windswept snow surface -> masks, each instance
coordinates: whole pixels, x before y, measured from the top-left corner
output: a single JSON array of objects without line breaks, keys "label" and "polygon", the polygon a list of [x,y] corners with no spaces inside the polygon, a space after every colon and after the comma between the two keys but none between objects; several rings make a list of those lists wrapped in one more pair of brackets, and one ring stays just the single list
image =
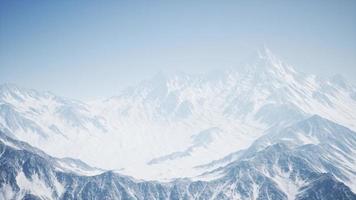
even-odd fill
[{"label": "windswept snow surface", "polygon": [[[4,130],[8,130],[17,138],[43,150],[53,156],[79,158],[92,166],[118,171],[136,178],[152,180],[171,180],[172,178],[193,177],[202,173],[202,168],[196,167],[221,158],[231,153],[248,148],[256,139],[272,129],[282,128],[315,114],[331,120],[356,131],[356,88],[339,76],[324,78],[298,72],[291,66],[284,63],[266,48],[240,70],[233,69],[197,75],[178,73],[171,75],[160,74],[135,86],[127,88],[114,97],[94,102],[81,102],[60,97],[48,92],[40,92],[8,84],[0,86],[0,127]],[[318,142],[315,138],[298,135],[296,136],[301,142],[314,144]]]}]

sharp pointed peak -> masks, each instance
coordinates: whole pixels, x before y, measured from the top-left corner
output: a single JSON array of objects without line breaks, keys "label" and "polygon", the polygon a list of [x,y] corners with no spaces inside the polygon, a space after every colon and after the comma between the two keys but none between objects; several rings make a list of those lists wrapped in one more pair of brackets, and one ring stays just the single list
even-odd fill
[{"label": "sharp pointed peak", "polygon": [[20,95],[29,96],[35,97],[33,96],[44,96],[56,98],[61,99],[66,99],[62,97],[60,97],[49,91],[41,91],[22,86],[12,83],[2,83],[4,84],[0,84],[0,95],[5,95],[16,96]]},{"label": "sharp pointed peak", "polygon": [[293,75],[297,73],[297,72],[292,66],[285,63],[280,57],[273,53],[271,49],[264,45],[264,46],[256,50],[256,53],[248,60],[244,66],[244,70],[245,70],[252,73],[261,74],[270,74],[274,76],[274,77],[278,77],[283,78],[289,74],[289,75]]},{"label": "sharp pointed peak", "polygon": [[17,93],[27,93],[32,90],[16,85],[18,84],[10,83],[4,83],[0,85],[0,93],[6,93],[10,94]]},{"label": "sharp pointed peak", "polygon": [[281,69],[286,66],[285,65],[279,57],[271,51],[268,47],[265,46],[261,49],[257,50],[258,59],[264,61],[267,65],[264,66],[276,69]]},{"label": "sharp pointed peak", "polygon": [[328,120],[325,118],[324,118],[317,114],[315,114],[313,115],[306,119],[306,120],[321,121],[330,121]]},{"label": "sharp pointed peak", "polygon": [[273,52],[265,45],[262,46],[264,47],[259,48],[257,51],[258,57],[261,59],[277,59],[277,58]]}]

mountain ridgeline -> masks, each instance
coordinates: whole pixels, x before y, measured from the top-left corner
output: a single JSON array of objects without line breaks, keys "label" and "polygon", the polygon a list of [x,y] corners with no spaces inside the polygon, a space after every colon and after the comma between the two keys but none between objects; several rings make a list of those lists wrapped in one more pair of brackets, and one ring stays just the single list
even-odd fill
[{"label": "mountain ridgeline", "polygon": [[275,200],[282,199],[356,199],[356,87],[339,75],[326,78],[300,72],[282,61],[265,48],[243,67],[196,75],[177,73],[169,75],[161,74],[119,92],[117,96],[102,100],[86,102],[60,97],[52,93],[23,88],[12,84],[0,85],[0,199],[243,199]]},{"label": "mountain ridgeline", "polygon": [[[352,191],[344,182],[353,185],[355,178],[348,175],[356,175],[354,168],[348,168],[347,163],[337,162],[339,160],[347,160],[351,163],[354,163],[355,154],[350,155],[346,146],[330,152],[337,151],[342,155],[333,160],[332,154],[329,158],[329,152],[325,152],[324,146],[347,141],[347,145],[354,147],[356,143],[356,133],[318,116],[314,116],[280,132],[287,132],[297,126],[303,130],[303,124],[310,124],[311,128],[317,127],[316,120],[336,129],[327,129],[328,135],[313,136],[314,140],[318,140],[318,144],[309,144],[300,143],[290,146],[288,136],[256,151],[256,147],[261,141],[257,142],[249,148],[237,159],[229,164],[207,172],[200,177],[210,178],[206,180],[177,179],[170,182],[146,181],[139,180],[110,171],[102,172],[97,175],[87,176],[64,167],[66,161],[52,157],[27,144],[11,138],[5,134],[1,133],[0,181],[1,187],[0,193],[4,199],[356,199],[356,195]],[[322,137],[330,137],[342,134],[337,141],[325,141]],[[76,171],[86,170],[87,167],[78,165]],[[300,133],[299,137],[308,138],[308,132]],[[265,140],[266,135],[259,140]]]}]

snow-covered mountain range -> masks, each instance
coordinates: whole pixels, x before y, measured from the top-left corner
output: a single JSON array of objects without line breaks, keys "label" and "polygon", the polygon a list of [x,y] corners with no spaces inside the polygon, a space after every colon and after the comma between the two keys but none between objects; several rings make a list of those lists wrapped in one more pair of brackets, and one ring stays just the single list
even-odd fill
[{"label": "snow-covered mountain range", "polygon": [[[2,194],[22,198],[27,192],[41,197],[22,183],[31,184],[33,173],[38,175],[38,184],[48,189],[44,195],[50,198],[89,199],[93,198],[106,199],[134,198],[141,199],[185,199],[336,199],[355,199],[356,185],[356,88],[339,75],[328,79],[300,72],[273,55],[268,49],[264,49],[242,68],[218,71],[196,75],[177,73],[170,75],[159,74],[151,79],[124,90],[114,97],[92,102],[84,102],[60,97],[48,92],[41,92],[9,84],[0,85],[0,129],[2,133],[2,145],[1,170],[6,172],[0,181]],[[50,174],[44,174],[36,167],[22,166],[29,157],[41,160]],[[16,143],[28,142],[20,148]],[[30,172],[26,172],[26,167],[35,168]],[[323,191],[338,191],[332,195]],[[92,194],[93,189],[101,193]]]},{"label": "snow-covered mountain range", "polygon": [[[226,165],[210,170],[195,179],[179,179],[169,182],[145,181],[139,180],[110,171],[104,172],[88,166],[84,163],[71,159],[60,159],[49,156],[41,151],[23,142],[13,139],[4,133],[0,131],[0,197],[7,199],[271,199],[325,200],[332,199],[356,199],[356,196],[348,186],[355,187],[355,169],[351,164],[355,162],[355,155],[356,133],[319,116],[314,116],[289,127],[277,134],[265,135],[247,149],[235,160]],[[320,134],[314,131],[321,125],[328,127]],[[272,143],[270,139],[278,135],[279,139]],[[92,176],[88,173],[99,173]],[[291,133],[286,136],[282,133]]]}]

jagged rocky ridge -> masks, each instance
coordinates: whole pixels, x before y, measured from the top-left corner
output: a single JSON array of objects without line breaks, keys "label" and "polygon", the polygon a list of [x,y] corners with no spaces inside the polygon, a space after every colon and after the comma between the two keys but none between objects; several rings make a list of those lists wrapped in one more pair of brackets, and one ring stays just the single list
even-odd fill
[{"label": "jagged rocky ridge", "polygon": [[[356,88],[339,76],[324,78],[299,72],[273,55],[269,50],[265,48],[242,69],[221,70],[199,75],[191,75],[180,73],[169,75],[160,74],[148,80],[119,92],[117,96],[94,102],[82,102],[60,97],[48,92],[40,92],[8,84],[0,85],[0,130],[7,130],[15,138],[27,142],[53,156],[60,157],[76,157],[93,166],[109,169],[120,169],[122,173],[149,180],[164,180],[182,177],[193,177],[203,172],[193,166],[203,165],[237,151],[245,149],[268,130],[282,129],[296,122],[316,114],[356,131]],[[197,140],[202,137],[204,141]]]},{"label": "jagged rocky ridge", "polygon": [[[83,171],[96,171],[97,175],[86,175],[73,171],[63,166],[63,159],[59,159],[49,156],[43,152],[25,143],[14,139],[1,131],[0,136],[0,197],[6,199],[274,199],[318,199],[322,200],[335,199],[356,199],[356,195],[342,181],[349,177],[345,172],[345,163],[336,162],[327,155],[331,152],[324,150],[325,145],[337,145],[338,153],[342,154],[344,159],[348,158],[350,162],[354,164],[355,142],[355,132],[318,116],[314,116],[296,123],[276,133],[272,132],[260,138],[240,155],[239,158],[225,165],[201,175],[200,180],[180,179],[170,182],[142,181],[110,171],[106,172],[101,172],[82,163],[77,167]],[[303,143],[296,139],[287,140],[297,135],[298,138],[303,138]],[[350,173],[355,174],[355,168],[351,165]],[[313,142],[305,139],[313,137]],[[320,129],[320,124],[322,128],[329,127],[325,130]],[[274,137],[279,139],[268,140]],[[269,141],[269,145],[263,146]],[[348,183],[354,181],[349,179]]]}]

